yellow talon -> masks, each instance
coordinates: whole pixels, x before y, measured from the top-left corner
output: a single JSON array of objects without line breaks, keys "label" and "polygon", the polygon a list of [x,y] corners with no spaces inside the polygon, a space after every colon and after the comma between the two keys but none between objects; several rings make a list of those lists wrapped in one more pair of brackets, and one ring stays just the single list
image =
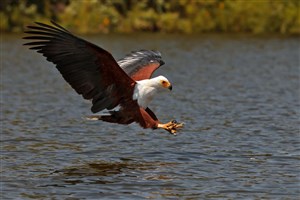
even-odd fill
[{"label": "yellow talon", "polygon": [[173,120],[165,124],[158,124],[158,128],[161,128],[166,130],[171,133],[171,134],[176,135],[177,129],[179,129],[183,127],[185,125],[182,123],[178,123],[177,121]]}]

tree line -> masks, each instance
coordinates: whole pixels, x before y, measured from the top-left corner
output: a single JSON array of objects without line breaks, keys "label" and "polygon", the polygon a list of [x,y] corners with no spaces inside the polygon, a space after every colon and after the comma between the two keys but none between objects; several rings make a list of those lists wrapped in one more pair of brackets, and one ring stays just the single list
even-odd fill
[{"label": "tree line", "polygon": [[114,32],[127,33],[139,31],[144,32],[183,33],[189,34],[194,33],[252,33],[256,34],[265,33],[300,34],[300,23],[299,8],[300,1],[296,0],[1,0],[0,5],[0,27],[1,31],[12,32],[20,32],[24,30],[26,25],[31,24],[35,21],[49,23],[50,20],[54,20],[73,31],[84,34],[97,33],[107,33]]}]

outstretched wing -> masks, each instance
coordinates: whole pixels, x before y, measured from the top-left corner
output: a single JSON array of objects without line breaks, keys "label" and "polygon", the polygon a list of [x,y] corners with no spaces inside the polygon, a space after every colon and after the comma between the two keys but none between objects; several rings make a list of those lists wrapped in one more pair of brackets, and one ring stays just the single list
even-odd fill
[{"label": "outstretched wing", "polygon": [[161,57],[161,53],[157,51],[143,50],[139,50],[141,51],[135,51],[128,55],[122,59],[118,60],[119,65],[133,80],[137,81],[145,79],[150,79],[154,71],[164,64],[164,63]]},{"label": "outstretched wing", "polygon": [[32,35],[23,38],[27,39],[34,41],[24,44],[32,47],[30,49],[36,50],[47,58],[47,60],[53,62],[64,78],[75,90],[79,94],[80,94],[86,99],[91,99],[93,104],[91,109],[94,113],[105,109],[112,109],[118,105],[131,99],[135,83],[119,66],[110,53],[99,47],[93,44],[75,36],[59,25],[52,21],[53,26],[36,22],[37,26],[27,26],[31,30],[24,32]]}]

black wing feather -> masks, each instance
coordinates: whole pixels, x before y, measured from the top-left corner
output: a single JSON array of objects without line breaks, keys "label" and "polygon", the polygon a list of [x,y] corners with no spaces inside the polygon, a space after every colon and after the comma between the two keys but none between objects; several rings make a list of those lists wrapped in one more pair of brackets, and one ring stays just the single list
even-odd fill
[{"label": "black wing feather", "polygon": [[24,44],[31,46],[30,49],[36,50],[47,58],[47,60],[54,63],[66,81],[74,88],[77,93],[82,95],[86,99],[91,99],[93,104],[92,112],[97,112],[105,109],[111,109],[121,103],[124,99],[128,99],[132,93],[134,81],[120,68],[110,53],[95,45],[73,35],[68,31],[56,23],[52,21],[53,26],[37,22],[35,23],[39,26],[28,26],[30,30],[25,32],[32,35],[23,38],[34,41]]}]

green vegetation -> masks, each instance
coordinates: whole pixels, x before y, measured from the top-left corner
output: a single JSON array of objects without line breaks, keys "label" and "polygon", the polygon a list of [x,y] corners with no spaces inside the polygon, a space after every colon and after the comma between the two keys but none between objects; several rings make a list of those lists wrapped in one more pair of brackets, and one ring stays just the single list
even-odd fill
[{"label": "green vegetation", "polygon": [[19,32],[23,31],[26,25],[31,24],[35,21],[39,21],[47,23],[52,19],[72,30],[81,33],[97,33],[146,31],[150,32],[183,33],[192,33],[215,32],[227,33],[231,32],[254,33],[254,34],[265,33],[300,34],[300,18],[299,14],[300,0],[1,0],[0,5],[0,27],[1,31],[14,32]]}]

